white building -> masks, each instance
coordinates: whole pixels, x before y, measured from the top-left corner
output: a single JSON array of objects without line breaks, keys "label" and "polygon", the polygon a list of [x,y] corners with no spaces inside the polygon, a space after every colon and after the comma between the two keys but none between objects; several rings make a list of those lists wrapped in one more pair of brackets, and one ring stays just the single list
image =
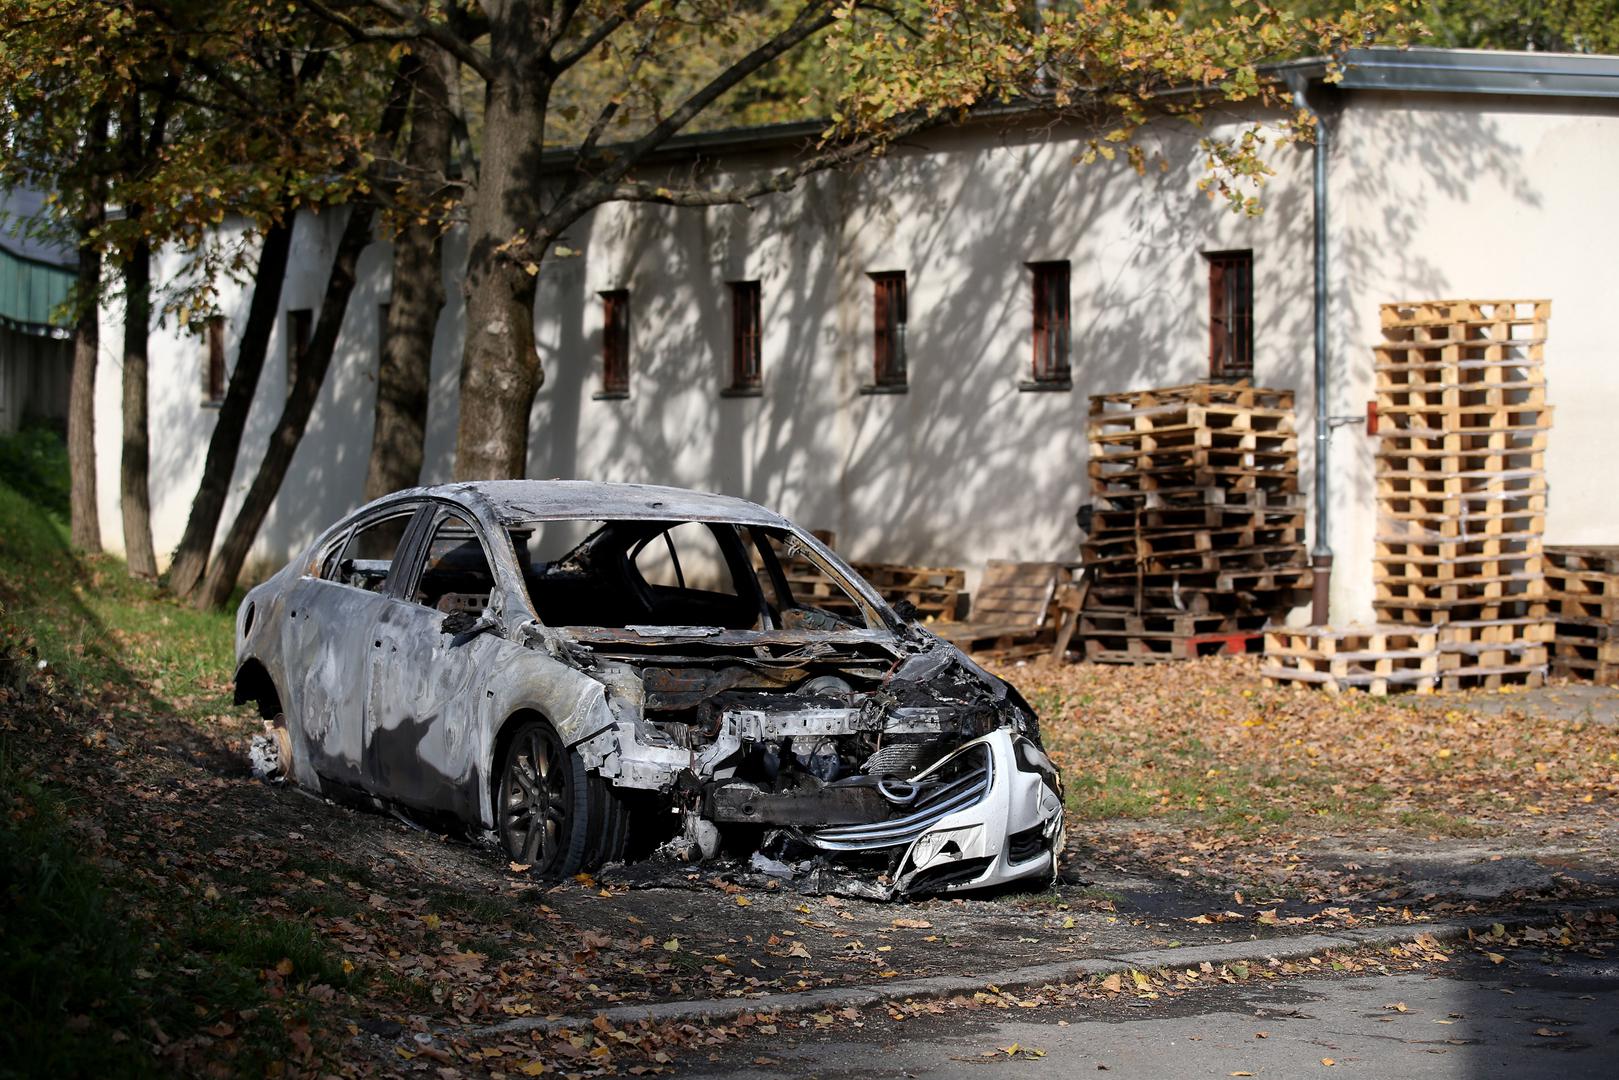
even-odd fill
[{"label": "white building", "polygon": [[[1074,509],[1084,501],[1087,395],[1196,381],[1210,375],[1212,268],[1228,268],[1214,288],[1241,304],[1243,266],[1251,268],[1252,368],[1257,384],[1296,389],[1306,487],[1313,499],[1313,232],[1317,203],[1310,147],[1276,147],[1263,216],[1242,217],[1200,194],[1199,130],[1164,120],[1142,132],[1142,144],[1168,167],[1140,178],[1125,163],[1076,165],[1084,133],[1026,115],[930,132],[853,171],[819,175],[751,210],[608,205],[578,224],[568,242],[582,254],[544,267],[535,319],[547,378],[533,409],[529,476],[661,482],[733,493],[777,507],[809,527],[833,529],[849,557],[977,567],[990,558],[1075,559]],[[1619,168],[1619,58],[1430,50],[1362,52],[1337,87],[1321,86],[1321,65],[1291,65],[1327,119],[1327,412],[1350,419],[1366,413],[1380,302],[1451,297],[1553,299],[1547,377],[1556,412],[1549,453],[1549,543],[1619,541],[1619,501],[1605,496],[1619,386],[1609,319],[1619,228],[1611,194]],[[388,301],[388,249],[368,249],[333,367],[290,475],[254,552],[260,562],[279,561],[360,500],[369,446],[381,305]],[[157,549],[169,551],[181,534],[213,422],[203,394],[206,343],[160,329],[152,341],[152,498]],[[1371,617],[1373,443],[1362,421],[1345,420],[1329,444],[1333,622]],[[317,303],[340,220],[301,220],[279,325],[237,471],[237,496],[246,488],[279,407],[289,333]],[[450,478],[463,310],[457,285],[460,248],[453,236],[446,252],[451,299],[438,326],[425,481]],[[722,178],[780,165],[802,151],[803,128],[690,136],[664,156],[680,169],[701,158]],[[117,334],[105,333],[97,423],[106,542],[119,549]],[[1035,380],[1036,278],[1046,298],[1067,273],[1071,380]],[[904,385],[878,385],[877,312],[904,273]],[[735,387],[734,309],[758,302],[758,387]],[[627,392],[604,381],[608,312],[627,312]],[[226,295],[228,353],[246,317],[246,297]],[[1228,131],[1262,116],[1252,111],[1219,119]]]}]

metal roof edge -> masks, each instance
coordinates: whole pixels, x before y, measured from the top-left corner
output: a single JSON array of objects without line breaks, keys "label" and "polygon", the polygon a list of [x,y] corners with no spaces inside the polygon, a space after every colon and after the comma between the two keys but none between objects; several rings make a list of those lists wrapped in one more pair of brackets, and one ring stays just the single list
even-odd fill
[{"label": "metal roof edge", "polygon": [[1348,51],[1344,60],[1343,78],[1337,85],[1346,89],[1368,89],[1396,91],[1599,98],[1619,98],[1619,57],[1609,55],[1464,49],[1373,47]]}]

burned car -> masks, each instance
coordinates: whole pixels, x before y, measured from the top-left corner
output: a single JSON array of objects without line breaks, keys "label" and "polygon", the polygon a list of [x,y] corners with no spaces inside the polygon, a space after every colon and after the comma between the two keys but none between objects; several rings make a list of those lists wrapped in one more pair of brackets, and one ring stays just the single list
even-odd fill
[{"label": "burned car", "polygon": [[[857,882],[859,896],[952,892],[1053,876],[1063,823],[1060,777],[1041,747],[1036,717],[1016,691],[889,605],[830,549],[783,517],[744,500],[670,488],[567,481],[491,481],[406,490],[372,503],[323,533],[307,551],[245,597],[237,614],[236,700],[257,702],[270,733],[260,744],[261,770],[331,797],[357,797],[414,815],[446,815],[498,840],[512,861],[551,876],[593,869],[664,838],[693,858],[743,854],[766,873]],[[812,566],[841,603],[795,594],[782,563]]]}]

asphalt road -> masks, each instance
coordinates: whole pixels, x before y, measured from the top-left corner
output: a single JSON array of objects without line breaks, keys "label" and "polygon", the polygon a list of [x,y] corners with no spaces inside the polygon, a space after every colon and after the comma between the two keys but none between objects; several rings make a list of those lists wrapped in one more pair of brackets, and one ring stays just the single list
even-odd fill
[{"label": "asphalt road", "polygon": [[1172,1001],[1136,1006],[1123,1002],[1019,1013],[953,1010],[942,1016],[893,1023],[880,1012],[867,1012],[859,1029],[845,1023],[826,1035],[795,1027],[773,1037],[756,1036],[712,1061],[686,1063],[684,1075],[770,1078],[803,1077],[1017,1076],[1020,1080],[1089,1076],[1129,1078],[1261,1077],[1532,1078],[1612,1080],[1619,1077],[1619,959],[1568,954],[1496,965],[1462,956],[1435,974],[1299,979],[1195,991]]}]

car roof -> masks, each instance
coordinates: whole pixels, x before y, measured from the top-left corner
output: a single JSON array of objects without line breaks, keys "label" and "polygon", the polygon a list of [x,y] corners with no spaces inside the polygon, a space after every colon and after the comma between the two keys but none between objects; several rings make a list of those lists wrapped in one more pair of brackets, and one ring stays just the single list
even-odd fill
[{"label": "car roof", "polygon": [[424,496],[447,499],[471,506],[478,502],[498,520],[508,523],[538,520],[694,520],[788,527],[791,523],[780,515],[747,500],[719,494],[664,486],[572,480],[489,480],[447,484],[400,493],[397,497]]}]

